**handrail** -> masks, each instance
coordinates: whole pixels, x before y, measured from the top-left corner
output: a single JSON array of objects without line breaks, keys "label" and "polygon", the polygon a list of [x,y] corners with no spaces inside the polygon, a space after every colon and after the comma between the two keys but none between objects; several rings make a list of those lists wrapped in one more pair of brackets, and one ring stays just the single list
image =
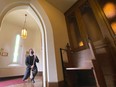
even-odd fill
[{"label": "handrail", "polygon": [[67,50],[67,49],[60,48],[60,50],[68,51]]}]

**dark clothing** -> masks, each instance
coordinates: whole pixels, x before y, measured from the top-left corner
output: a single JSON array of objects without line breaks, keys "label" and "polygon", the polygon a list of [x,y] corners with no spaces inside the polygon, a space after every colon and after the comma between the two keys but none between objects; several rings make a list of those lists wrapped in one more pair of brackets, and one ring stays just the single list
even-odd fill
[{"label": "dark clothing", "polygon": [[[32,68],[31,67],[33,64],[34,59],[34,55],[32,56],[31,57],[30,55],[26,57],[26,59],[25,63],[28,68]],[[36,65],[36,62],[39,62],[39,60],[37,56],[36,56],[34,64],[34,67],[38,67]]]},{"label": "dark clothing", "polygon": [[25,74],[23,78],[23,80],[26,80],[30,75],[31,66],[33,65],[33,60],[34,62],[34,67],[33,67],[36,71],[36,73],[33,73],[33,78],[31,79],[34,79],[38,71],[36,64],[36,62],[39,62],[39,60],[37,56],[35,58],[34,54],[33,56],[31,56],[30,55],[26,57],[25,63],[27,67],[26,70]]}]

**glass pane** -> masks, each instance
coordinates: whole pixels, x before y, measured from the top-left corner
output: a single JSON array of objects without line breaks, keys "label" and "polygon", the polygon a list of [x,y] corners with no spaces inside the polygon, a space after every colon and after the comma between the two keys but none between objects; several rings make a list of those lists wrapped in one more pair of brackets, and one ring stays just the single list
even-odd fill
[{"label": "glass pane", "polygon": [[83,43],[81,35],[79,29],[76,18],[74,14],[71,14],[68,18],[69,25],[69,29],[68,32],[69,30],[69,35],[71,46],[73,49],[79,48],[85,44]]}]

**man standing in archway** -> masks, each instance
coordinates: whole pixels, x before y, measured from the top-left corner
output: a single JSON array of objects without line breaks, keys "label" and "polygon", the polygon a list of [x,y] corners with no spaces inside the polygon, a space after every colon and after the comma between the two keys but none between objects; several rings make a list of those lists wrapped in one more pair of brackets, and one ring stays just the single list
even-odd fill
[{"label": "man standing in archway", "polygon": [[31,79],[32,82],[35,83],[34,79],[38,71],[36,64],[36,61],[38,64],[39,60],[38,58],[35,54],[34,56],[34,52],[33,49],[29,49],[29,56],[26,57],[25,63],[27,67],[26,70],[25,74],[23,78],[23,82],[24,81],[30,77],[30,73],[32,69],[32,73],[33,77]]}]

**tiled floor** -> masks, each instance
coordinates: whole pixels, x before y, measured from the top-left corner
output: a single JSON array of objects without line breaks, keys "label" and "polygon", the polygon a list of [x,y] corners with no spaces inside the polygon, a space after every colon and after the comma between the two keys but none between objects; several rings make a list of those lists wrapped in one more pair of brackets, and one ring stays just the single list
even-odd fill
[{"label": "tiled floor", "polygon": [[5,87],[42,87],[42,77],[40,76],[36,76],[35,81],[35,83],[32,83],[30,80],[30,79],[24,83],[20,84],[13,85],[7,86]]}]

